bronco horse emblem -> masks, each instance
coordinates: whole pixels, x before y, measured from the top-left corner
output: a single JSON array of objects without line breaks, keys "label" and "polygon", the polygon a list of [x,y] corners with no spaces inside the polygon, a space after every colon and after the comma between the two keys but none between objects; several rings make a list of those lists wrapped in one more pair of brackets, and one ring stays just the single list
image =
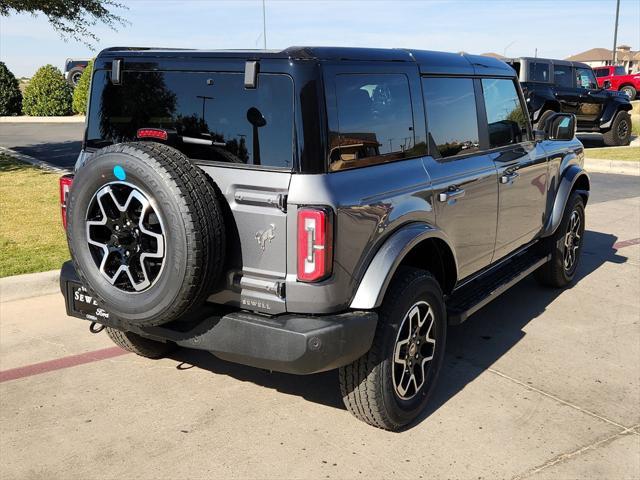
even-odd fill
[{"label": "bronco horse emblem", "polygon": [[274,224],[270,224],[269,228],[265,229],[266,230],[259,231],[255,234],[255,238],[258,244],[264,252],[268,240],[269,244],[275,237],[275,232],[276,228]]}]

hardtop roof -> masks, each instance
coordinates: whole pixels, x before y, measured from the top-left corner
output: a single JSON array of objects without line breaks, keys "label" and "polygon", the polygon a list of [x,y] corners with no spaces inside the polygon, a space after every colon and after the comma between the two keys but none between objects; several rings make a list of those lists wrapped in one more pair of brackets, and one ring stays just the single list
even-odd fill
[{"label": "hardtop roof", "polygon": [[104,59],[117,57],[142,58],[225,58],[229,59],[236,58],[249,60],[274,59],[325,61],[357,61],[417,63],[422,73],[441,74],[489,74],[509,76],[515,76],[514,70],[502,61],[491,57],[461,53],[453,53],[423,50],[343,47],[312,47],[295,46],[280,50],[206,50],[138,47],[113,47],[101,51],[98,56]]}]

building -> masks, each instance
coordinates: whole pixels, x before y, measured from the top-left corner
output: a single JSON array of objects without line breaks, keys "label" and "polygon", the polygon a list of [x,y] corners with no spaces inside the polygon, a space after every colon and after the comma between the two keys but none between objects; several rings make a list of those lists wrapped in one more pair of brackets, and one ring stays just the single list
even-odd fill
[{"label": "building", "polygon": [[[613,59],[613,54],[612,50],[604,48],[594,48],[584,52],[568,57],[565,60],[582,62],[590,65],[591,67],[606,66],[614,64]],[[640,72],[640,51],[632,51],[630,46],[626,45],[619,45],[616,50],[616,65],[622,65],[628,73],[636,73]]]}]

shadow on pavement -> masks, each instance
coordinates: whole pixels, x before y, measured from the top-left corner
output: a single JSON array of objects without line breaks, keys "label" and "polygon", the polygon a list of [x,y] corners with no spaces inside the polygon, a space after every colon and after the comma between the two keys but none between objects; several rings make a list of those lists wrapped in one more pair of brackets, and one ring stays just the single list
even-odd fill
[{"label": "shadow on pavement", "polygon": [[18,146],[14,146],[12,149],[20,153],[28,155],[62,168],[73,168],[81,148],[82,141],[66,141],[64,142],[56,142]]},{"label": "shadow on pavement", "polygon": [[[449,329],[446,359],[435,391],[425,413],[417,420],[418,424],[437,410],[517,344],[525,335],[523,328],[542,313],[564,291],[540,287],[533,278],[529,277],[495,300],[463,324]],[[344,409],[340,396],[336,370],[304,377],[264,371],[223,361],[206,352],[182,349],[171,356],[181,363],[176,367],[180,369],[196,367],[218,374],[224,374],[287,394],[299,396],[313,402],[337,408]],[[586,231],[584,248],[574,285],[592,273],[605,263],[624,263],[628,258],[618,255],[613,246],[617,240],[616,236],[602,232]]]}]

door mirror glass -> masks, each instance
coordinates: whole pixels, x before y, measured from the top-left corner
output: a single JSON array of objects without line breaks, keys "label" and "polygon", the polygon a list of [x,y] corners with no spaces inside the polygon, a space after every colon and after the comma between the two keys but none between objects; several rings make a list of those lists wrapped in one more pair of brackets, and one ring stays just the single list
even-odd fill
[{"label": "door mirror glass", "polygon": [[552,116],[546,121],[545,128],[545,137],[549,140],[570,140],[574,138],[576,131],[576,120],[574,115],[559,113]]}]

